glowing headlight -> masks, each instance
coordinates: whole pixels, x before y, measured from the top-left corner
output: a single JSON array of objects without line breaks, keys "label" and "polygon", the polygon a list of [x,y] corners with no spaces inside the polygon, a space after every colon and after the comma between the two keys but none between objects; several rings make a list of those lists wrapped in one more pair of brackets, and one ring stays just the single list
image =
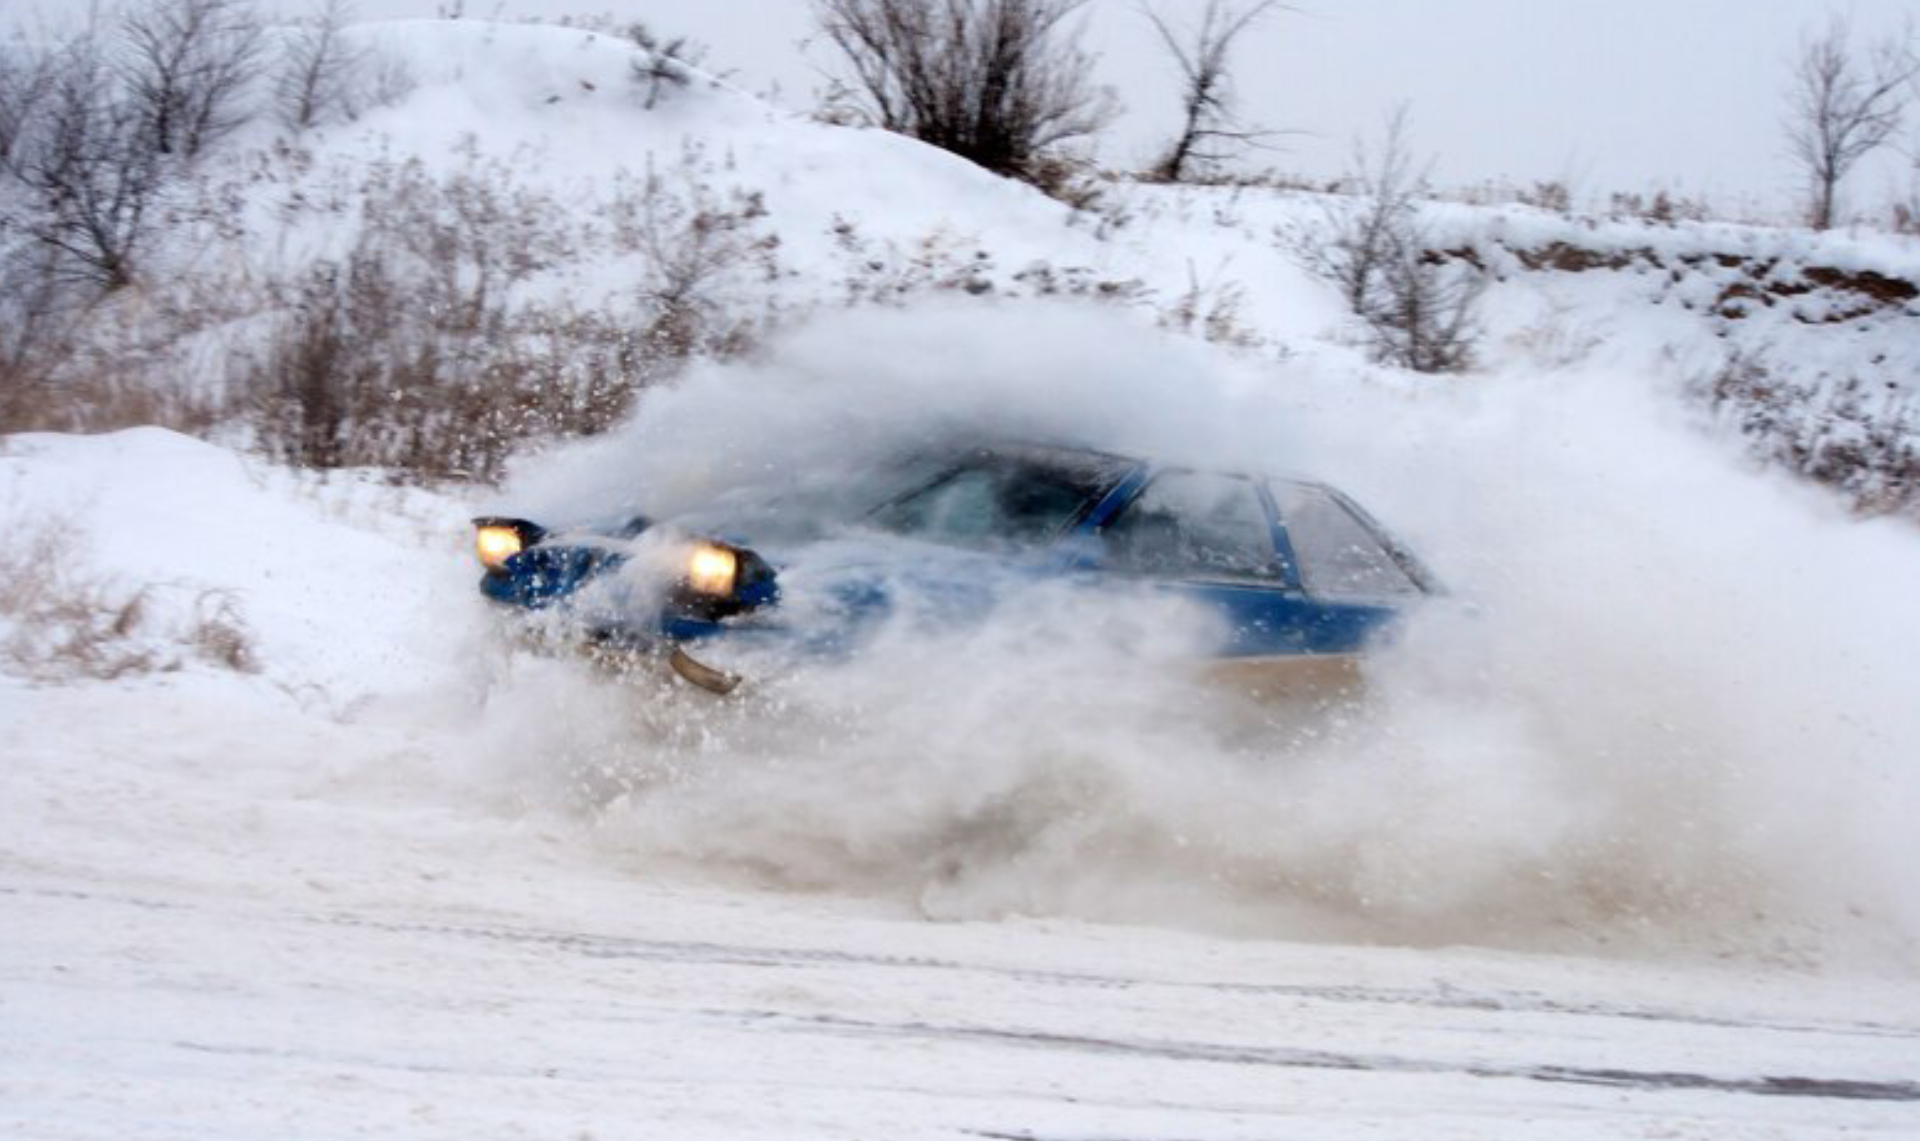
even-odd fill
[{"label": "glowing headlight", "polygon": [[689,558],[688,571],[688,582],[697,593],[719,596],[731,595],[734,590],[739,568],[739,557],[734,551],[714,544],[702,544],[694,549]]},{"label": "glowing headlight", "polygon": [[488,570],[499,569],[507,559],[521,551],[524,546],[523,538],[517,529],[507,526],[480,526],[476,533],[476,546],[478,558]]}]

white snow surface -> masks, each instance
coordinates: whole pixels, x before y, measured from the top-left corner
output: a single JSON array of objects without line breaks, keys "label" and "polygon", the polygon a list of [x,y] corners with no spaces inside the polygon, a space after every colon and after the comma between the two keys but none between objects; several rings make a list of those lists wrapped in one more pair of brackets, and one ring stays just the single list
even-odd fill
[{"label": "white snow surface", "polygon": [[[764,756],[726,755],[742,731],[669,689],[596,681],[575,667],[494,646],[458,550],[462,505],[349,477],[317,485],[170,434],[147,430],[89,439],[17,437],[0,460],[0,500],[52,510],[89,536],[98,567],[232,588],[261,640],[261,672],[247,677],[196,666],[135,681],[47,686],[0,681],[0,886],[9,919],[0,948],[0,1134],[19,1138],[692,1136],[715,1137],[1773,1137],[1906,1136],[1920,1117],[1912,1065],[1920,1018],[1908,973],[1818,964],[1779,929],[1717,961],[1687,953],[1674,914],[1626,918],[1610,934],[1640,937],[1635,955],[1511,951],[1297,942],[1330,929],[1288,913],[1286,885],[1245,888],[1233,903],[1260,933],[1222,936],[1195,907],[1218,889],[1196,865],[1161,869],[1165,911],[1134,924],[1098,922],[1098,899],[1048,898],[1050,837],[999,825],[990,805],[975,806],[975,836],[949,832],[946,856],[978,862],[983,878],[1033,875],[1034,907],[969,908],[967,871],[921,867],[922,895],[896,890],[913,867],[865,880],[821,846],[875,844],[878,864],[914,858],[913,839],[877,827],[880,813],[932,828],[959,758],[985,765],[1019,736],[977,737],[937,711],[870,710],[884,738],[917,728],[925,754],[835,760],[776,730],[759,735],[827,799],[780,801]],[[1278,826],[1353,807],[1336,786],[1319,806],[1276,800],[1235,820],[1204,783],[1183,794],[1219,828]],[[1120,734],[1052,730],[1016,704],[1010,713],[1059,748],[1138,750]],[[1147,870],[1112,835],[1073,854],[1112,874]],[[1142,763],[1124,750],[1058,770],[1083,783]],[[753,858],[786,849],[799,876],[841,874],[806,891]],[[611,802],[592,777],[653,759]],[[1123,814],[1151,831],[1154,808],[1092,801],[1080,813]],[[729,832],[744,866],[693,836]],[[1030,813],[1054,812],[1042,785],[1022,794]],[[1165,758],[1204,774],[1209,756]]]},{"label": "white snow surface", "polygon": [[[501,493],[402,492],[371,471],[314,478],[160,430],[0,441],[0,516],[11,535],[58,529],[79,576],[183,608],[209,590],[230,599],[252,634],[256,672],[233,673],[182,652],[170,669],[106,682],[0,677],[0,1136],[31,1139],[312,1137],[1697,1138],[1909,1137],[1920,1131],[1919,705],[1920,541],[1905,524],[1853,520],[1825,494],[1747,467],[1673,398],[1739,339],[1817,371],[1920,364],[1910,312],[1890,308],[1836,335],[1787,318],[1716,323],[1647,275],[1513,273],[1493,294],[1486,371],[1446,385],[1419,385],[1363,362],[1332,300],[1271,237],[1327,208],[1317,199],[1254,191],[1126,189],[1117,229],[899,138],[797,122],[726,88],[688,90],[648,113],[626,82],[627,51],[604,36],[463,22],[371,27],[419,83],[406,101],[309,141],[324,165],[393,154],[452,169],[477,147],[587,211],[617,179],[697,145],[717,179],[764,192],[789,306],[826,310],[745,363],[697,370],[603,439],[526,460]],[[1162,630],[1089,629],[1083,612],[1042,608],[957,640],[882,643],[872,660],[785,681],[738,705],[516,649],[476,597],[466,517],[501,505],[550,517],[672,506],[948,433],[1078,435],[1181,459],[1307,473],[1350,489],[1432,561],[1453,592],[1368,670],[1372,696],[1351,718],[1294,725],[1189,685]],[[1910,242],[1679,227],[1585,235],[1595,248],[1737,251],[1920,278]],[[836,315],[847,277],[917,249],[968,266],[990,295]],[[1236,288],[1254,347],[1227,353],[1142,322],[1193,285]],[[1030,300],[1035,261],[1148,289],[1144,311]],[[1566,238],[1574,222],[1463,208],[1442,221],[1509,250]],[[608,297],[630,288],[617,259],[582,261],[539,285]],[[323,209],[306,239],[247,257],[299,262],[345,238]],[[247,209],[285,208],[273,183]]]}]

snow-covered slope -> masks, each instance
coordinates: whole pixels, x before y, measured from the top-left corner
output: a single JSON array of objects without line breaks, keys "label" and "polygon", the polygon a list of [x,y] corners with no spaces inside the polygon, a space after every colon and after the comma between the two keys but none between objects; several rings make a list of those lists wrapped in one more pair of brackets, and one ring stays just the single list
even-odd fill
[{"label": "snow-covered slope", "polygon": [[[746,323],[789,323],[825,309],[945,294],[996,297],[1074,296],[1118,303],[1148,321],[1247,346],[1254,359],[1308,361],[1320,372],[1398,382],[1369,363],[1335,290],[1303,269],[1296,249],[1321,238],[1349,200],[1265,187],[1171,187],[1107,183],[1091,209],[1075,210],[939,151],[883,132],[830,127],[791,116],[705,76],[650,97],[632,75],[633,47],[619,38],[575,28],[415,21],[366,25],[358,36],[413,85],[393,104],[299,138],[292,163],[264,137],[217,184],[240,203],[243,227],[195,234],[172,254],[184,274],[218,264],[247,282],[290,281],[317,257],[342,257],[355,241],[357,212],[407,164],[429,179],[467,179],[496,197],[470,216],[513,220],[495,241],[521,241],[528,263],[506,282],[514,295],[606,311],[612,321],[643,325],[641,297],[657,286],[658,221],[683,234],[701,211],[735,211],[741,241],[695,290],[702,304]],[[1912,378],[1920,373],[1920,241],[1892,234],[1825,234],[1718,224],[1570,218],[1526,207],[1427,206],[1436,251],[1490,275],[1475,354],[1480,373],[1548,376],[1604,369],[1716,421],[1723,439],[1843,490],[1871,511],[1920,511],[1920,420]],[[227,364],[251,358],[228,341]]]}]

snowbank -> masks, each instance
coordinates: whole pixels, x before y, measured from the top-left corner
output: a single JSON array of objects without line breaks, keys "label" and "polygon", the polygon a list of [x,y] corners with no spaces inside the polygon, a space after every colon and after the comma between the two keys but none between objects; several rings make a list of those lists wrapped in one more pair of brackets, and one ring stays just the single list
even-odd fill
[{"label": "snowbank", "polygon": [[[268,678],[292,687],[318,687],[343,703],[417,684],[424,664],[442,661],[437,644],[474,623],[451,586],[468,578],[453,555],[464,519],[453,503],[426,493],[384,486],[375,476],[347,473],[326,481],[272,467],[247,456],[156,427],[93,437],[22,435],[7,438],[0,452],[0,497],[12,535],[51,530],[71,537],[71,570],[130,590],[157,589],[183,599],[212,591],[232,601],[251,638],[255,659]],[[429,542],[443,549],[436,554],[421,550]]]}]

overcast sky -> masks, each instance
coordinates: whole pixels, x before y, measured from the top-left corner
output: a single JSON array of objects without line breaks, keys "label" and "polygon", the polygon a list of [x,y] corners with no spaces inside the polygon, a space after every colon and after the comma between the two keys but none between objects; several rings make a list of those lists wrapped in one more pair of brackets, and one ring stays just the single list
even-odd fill
[{"label": "overcast sky", "polygon": [[[1567,182],[1581,196],[1664,188],[1708,196],[1739,212],[1782,212],[1797,194],[1797,179],[1783,147],[1781,121],[1789,60],[1802,33],[1836,11],[1850,16],[1860,36],[1920,20],[1920,0],[1296,0],[1248,37],[1238,60],[1243,110],[1265,125],[1301,132],[1263,162],[1319,178],[1341,173],[1357,133],[1374,132],[1396,102],[1409,101],[1418,148],[1435,159],[1436,180],[1453,187],[1490,180]],[[711,48],[710,63],[751,91],[778,88],[786,105],[808,108],[831,55],[815,41],[807,0],[464,0],[467,17],[603,12],[644,18],[663,32],[690,34]],[[1101,154],[1110,165],[1143,165],[1172,117],[1173,80],[1136,0],[1089,0],[1085,19],[1087,42],[1100,55],[1100,75],[1128,107]],[[1853,181],[1850,198],[1858,205],[1879,207],[1909,185],[1910,162],[1888,157]],[[460,0],[358,0],[359,16],[436,15]],[[1176,24],[1196,16],[1204,0],[1152,0]],[[79,7],[79,0],[0,0],[0,8]],[[274,6],[297,11],[303,0],[270,0]],[[1907,138],[1920,143],[1920,123]]]}]

